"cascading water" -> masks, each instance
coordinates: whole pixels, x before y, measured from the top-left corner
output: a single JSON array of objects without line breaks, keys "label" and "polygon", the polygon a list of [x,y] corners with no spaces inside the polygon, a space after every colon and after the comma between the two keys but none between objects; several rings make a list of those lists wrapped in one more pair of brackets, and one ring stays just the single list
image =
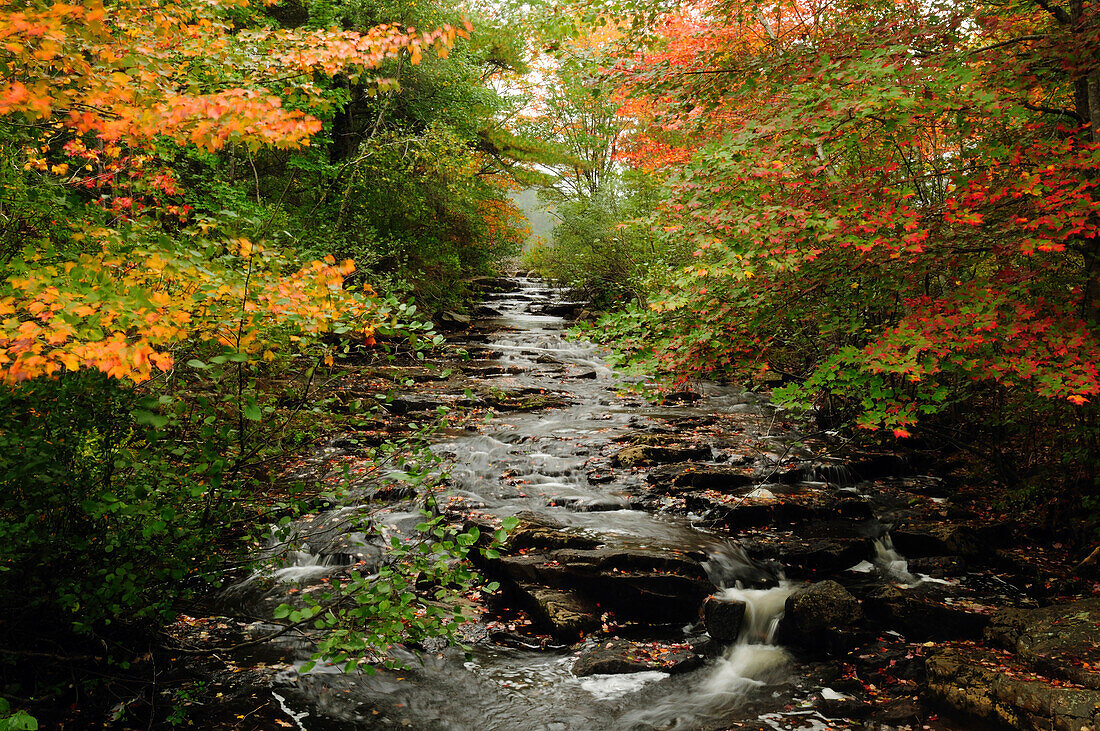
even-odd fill
[{"label": "cascading water", "polygon": [[[476,645],[469,658],[454,650],[407,657],[408,667],[396,672],[383,670],[372,676],[339,674],[322,665],[307,675],[294,672],[308,657],[308,648],[297,649],[277,683],[278,700],[299,726],[360,729],[399,726],[428,729],[490,729],[568,731],[575,729],[722,728],[733,722],[781,711],[790,697],[784,682],[797,669],[773,637],[791,586],[781,581],[778,567],[757,564],[729,539],[697,528],[687,519],[659,516],[632,507],[632,497],[640,488],[641,475],[626,474],[609,483],[590,478],[592,459],[604,453],[613,438],[653,426],[667,413],[621,392],[623,384],[604,363],[601,350],[587,342],[564,338],[564,319],[545,313],[557,294],[536,280],[518,279],[519,291],[492,296],[492,332],[469,348],[506,365],[483,377],[485,387],[558,399],[556,409],[501,414],[473,433],[453,434],[432,448],[447,459],[452,494],[470,508],[499,518],[525,511],[552,522],[564,531],[619,548],[695,556],[724,599],[744,602],[746,610],[739,639],[700,669],[679,675],[656,671],[577,678],[571,671],[575,658],[568,650]],[[311,536],[309,551],[286,557],[273,579],[313,578],[327,569],[332,550],[363,562],[366,549],[325,533],[326,543]],[[377,525],[407,519],[397,506],[383,516],[371,515]],[[676,407],[676,414],[704,417],[705,411]],[[758,407],[759,397],[730,405]],[[350,521],[344,535],[361,528]],[[347,507],[349,519],[359,514]]]},{"label": "cascading water", "polygon": [[875,564],[879,565],[890,579],[904,583],[911,584],[919,582],[920,578],[908,572],[908,561],[896,551],[890,534],[887,532],[873,541],[876,554]]},{"label": "cascading water", "polygon": [[780,646],[775,644],[775,637],[785,604],[794,587],[785,581],[778,586],[766,589],[726,588],[716,593],[717,599],[744,603],[745,611],[738,637],[706,671],[705,677],[683,697],[670,696],[644,710],[627,713],[625,728],[648,728],[679,729],[696,728],[708,721],[716,722],[731,711],[745,704],[752,694],[767,685],[784,682],[789,674],[790,655]]}]

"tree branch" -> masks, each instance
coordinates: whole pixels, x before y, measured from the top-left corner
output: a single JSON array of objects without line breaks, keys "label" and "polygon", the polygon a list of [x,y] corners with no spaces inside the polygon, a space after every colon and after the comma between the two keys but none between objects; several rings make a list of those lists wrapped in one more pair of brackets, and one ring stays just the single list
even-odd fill
[{"label": "tree branch", "polygon": [[1062,25],[1069,25],[1071,22],[1070,14],[1063,8],[1053,4],[1047,0],[1034,0],[1040,7],[1051,15]]},{"label": "tree branch", "polygon": [[1021,103],[1025,108],[1042,113],[1064,116],[1071,118],[1080,123],[1082,123],[1086,120],[1074,110],[1063,108],[1054,108],[1036,104],[1025,101]]},{"label": "tree branch", "polygon": [[973,55],[1006,46],[1022,42],[1041,40],[1048,38],[1050,34],[1031,34],[996,43],[973,50],[967,55]]}]

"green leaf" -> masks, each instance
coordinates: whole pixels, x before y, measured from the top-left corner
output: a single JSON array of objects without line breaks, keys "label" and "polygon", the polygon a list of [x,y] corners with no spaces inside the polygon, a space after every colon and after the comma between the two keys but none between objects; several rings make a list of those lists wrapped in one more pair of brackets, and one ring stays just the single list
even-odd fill
[{"label": "green leaf", "polygon": [[242,409],[242,413],[245,418],[254,421],[260,421],[262,418],[262,412],[254,396],[250,395],[246,397],[246,402]]}]

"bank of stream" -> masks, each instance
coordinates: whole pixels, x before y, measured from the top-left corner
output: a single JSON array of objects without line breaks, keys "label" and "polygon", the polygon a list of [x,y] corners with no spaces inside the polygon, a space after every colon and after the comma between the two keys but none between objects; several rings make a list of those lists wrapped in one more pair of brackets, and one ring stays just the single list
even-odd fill
[{"label": "bank of stream", "polygon": [[[520,520],[499,560],[481,560],[481,569],[503,585],[464,632],[471,654],[427,643],[398,671],[346,675],[324,664],[301,673],[314,648],[309,634],[291,634],[235,653],[222,670],[205,670],[246,728],[271,724],[301,729],[410,727],[420,729],[707,729],[978,728],[984,722],[1027,728],[1082,728],[1096,719],[1100,691],[1088,651],[1048,646],[1041,663],[1018,646],[1034,627],[1075,617],[1079,642],[1095,636],[1100,609],[1087,582],[1074,583],[1017,542],[1017,525],[986,518],[957,503],[949,484],[902,454],[853,451],[772,405],[767,396],[713,383],[697,383],[650,401],[641,382],[615,374],[597,346],[565,336],[568,320],[580,307],[537,279],[485,280],[486,299],[472,324],[455,318],[447,363],[392,366],[390,377],[411,384],[386,406],[397,417],[412,419],[442,405],[492,406],[493,418],[442,431],[432,446],[450,478],[439,502],[453,522],[491,527],[510,515]],[[226,592],[226,614],[264,616],[306,586],[380,559],[382,549],[359,526],[366,511],[383,536],[409,530],[419,519],[417,497],[364,485],[355,502],[301,522],[292,534],[309,538],[276,545],[276,565]],[[351,435],[330,441],[297,468],[304,479],[349,479],[367,459],[360,440]],[[277,629],[262,620],[243,627],[246,638]]]}]

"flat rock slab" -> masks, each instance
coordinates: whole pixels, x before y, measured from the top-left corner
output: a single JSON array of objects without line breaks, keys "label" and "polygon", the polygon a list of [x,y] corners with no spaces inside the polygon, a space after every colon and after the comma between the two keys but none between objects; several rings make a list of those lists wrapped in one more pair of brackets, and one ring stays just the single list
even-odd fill
[{"label": "flat rock slab", "polygon": [[639,467],[681,462],[709,458],[711,454],[711,448],[705,445],[634,445],[621,450],[612,457],[612,464],[621,467]]},{"label": "flat rock slab", "polygon": [[702,656],[696,653],[692,646],[686,643],[669,644],[665,643],[641,643],[616,638],[601,642],[594,647],[583,652],[578,658],[572,670],[575,676],[586,676],[596,674],[622,674],[649,671],[661,671],[673,674],[690,670],[701,666],[704,661]]},{"label": "flat rock slab", "polygon": [[698,560],[672,552],[653,550],[604,547],[592,549],[563,549],[503,557],[499,562],[499,569],[506,579],[521,585],[537,585],[574,592],[616,612],[622,618],[659,621],[692,621],[697,618],[701,603],[715,589]]},{"label": "flat rock slab", "polygon": [[696,464],[673,464],[656,468],[647,475],[647,480],[654,488],[671,494],[691,490],[712,490],[720,492],[735,491],[752,485],[754,480],[754,471],[750,468],[744,468],[732,466]]},{"label": "flat rock slab", "polygon": [[590,549],[595,548],[601,544],[597,539],[570,531],[563,526],[533,515],[529,518],[520,513],[520,522],[509,534],[502,548],[507,552],[514,552],[526,549],[545,550],[553,550],[567,548]]},{"label": "flat rock slab", "polygon": [[1091,689],[1056,684],[1016,664],[1010,654],[971,645],[952,645],[932,651],[926,658],[929,695],[935,699],[967,715],[1013,728],[1040,731],[1082,731],[1096,728],[1100,721],[1100,691]]},{"label": "flat rock slab", "polygon": [[848,498],[838,499],[831,490],[802,486],[789,486],[772,484],[750,489],[743,487],[733,491],[722,491],[703,489],[685,495],[685,502],[688,509],[733,530],[788,525],[846,517],[850,519],[861,519],[867,515],[867,507],[862,502]]},{"label": "flat rock slab", "polygon": [[574,642],[600,627],[600,609],[590,600],[576,592],[545,587],[520,584],[516,587],[522,598],[526,600],[535,621],[557,639],[568,642]]},{"label": "flat rock slab", "polygon": [[1100,689],[1100,597],[1036,609],[1002,609],[994,614],[985,632],[986,638],[1017,654],[1019,660],[1038,672],[1063,679],[1091,689]]},{"label": "flat rock slab", "polygon": [[523,412],[568,406],[572,402],[566,395],[541,392],[534,390],[522,389],[518,391],[484,391],[478,394],[477,402],[481,405],[490,407],[500,411],[519,411]]},{"label": "flat rock slab", "polygon": [[897,630],[912,641],[975,639],[980,639],[990,620],[991,612],[987,609],[959,602],[948,603],[945,597],[923,594],[918,590],[888,586],[866,597],[863,607],[869,616],[889,628]]}]

